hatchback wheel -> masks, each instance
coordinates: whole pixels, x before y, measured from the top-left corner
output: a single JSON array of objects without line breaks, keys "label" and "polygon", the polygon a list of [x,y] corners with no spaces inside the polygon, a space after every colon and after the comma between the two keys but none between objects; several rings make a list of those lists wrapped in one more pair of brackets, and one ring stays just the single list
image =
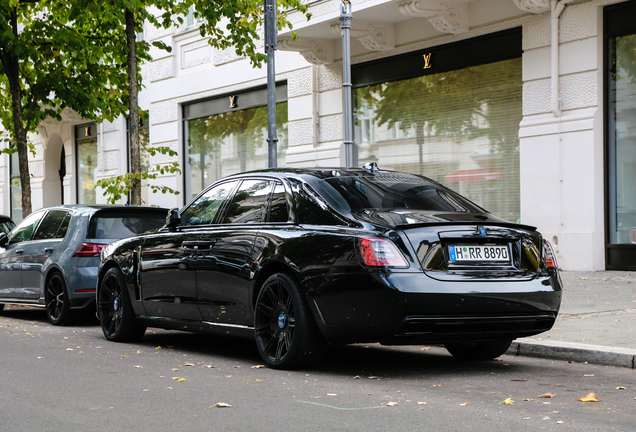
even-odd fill
[{"label": "hatchback wheel", "polygon": [[104,335],[108,340],[120,342],[130,342],[139,340],[144,334],[147,327],[142,325],[136,320],[135,315],[123,275],[118,268],[111,268],[105,274],[100,285],[98,295],[98,316]]},{"label": "hatchback wheel", "polygon": [[0,312],[2,312],[4,308],[5,305],[4,304],[0,304]]},{"label": "hatchback wheel", "polygon": [[258,350],[265,363],[272,368],[281,369],[293,369],[315,365],[323,358],[325,350],[325,340],[314,322],[310,310],[300,292],[300,287],[294,278],[284,273],[279,273],[273,275],[266,280],[257,298],[255,312],[255,333]]},{"label": "hatchback wheel", "polygon": [[49,320],[53,325],[60,325],[67,324],[71,321],[70,318],[71,313],[67,290],[64,278],[61,273],[55,271],[47,280],[45,290],[46,313]]},{"label": "hatchback wheel", "polygon": [[488,360],[496,358],[504,354],[510,346],[512,342],[511,340],[507,340],[503,341],[486,342],[474,343],[449,343],[445,344],[445,348],[456,358],[464,360]]}]

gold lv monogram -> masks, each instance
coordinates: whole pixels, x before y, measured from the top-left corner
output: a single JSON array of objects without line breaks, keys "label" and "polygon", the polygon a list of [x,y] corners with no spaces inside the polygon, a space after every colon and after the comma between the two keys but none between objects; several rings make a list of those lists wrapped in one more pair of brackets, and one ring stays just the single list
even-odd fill
[{"label": "gold lv monogram", "polygon": [[230,108],[235,108],[237,107],[236,102],[236,96],[229,96],[230,102]]},{"label": "gold lv monogram", "polygon": [[85,136],[90,136],[90,126],[85,126]]},{"label": "gold lv monogram", "polygon": [[430,62],[432,54],[433,53],[428,53],[430,54],[424,54],[423,56],[425,64],[423,69],[427,69],[432,67],[432,65]]}]

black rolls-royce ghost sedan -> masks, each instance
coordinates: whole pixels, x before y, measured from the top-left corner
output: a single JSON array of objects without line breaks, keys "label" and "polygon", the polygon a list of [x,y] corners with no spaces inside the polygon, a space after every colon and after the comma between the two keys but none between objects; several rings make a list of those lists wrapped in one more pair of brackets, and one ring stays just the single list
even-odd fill
[{"label": "black rolls-royce ghost sedan", "polygon": [[107,340],[129,341],[141,338],[147,327],[253,336],[264,362],[270,367],[283,369],[313,366],[321,359],[328,343],[378,342],[390,345],[443,344],[453,356],[465,359],[492,359],[504,353],[513,339],[537,334],[552,328],[560,306],[562,285],[552,247],[534,227],[507,222],[495,216],[451,190],[427,178],[407,173],[379,170],[375,164],[362,169],[272,169],[234,175],[218,181],[194,198],[185,208],[169,210],[164,228],[115,242],[103,249],[97,287],[98,315]]}]

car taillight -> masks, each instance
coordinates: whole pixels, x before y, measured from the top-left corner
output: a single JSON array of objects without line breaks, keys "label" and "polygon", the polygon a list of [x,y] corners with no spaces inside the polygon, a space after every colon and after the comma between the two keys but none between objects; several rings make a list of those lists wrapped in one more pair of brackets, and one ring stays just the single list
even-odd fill
[{"label": "car taillight", "polygon": [[556,258],[551,245],[548,241],[544,239],[544,246],[545,264],[547,268],[557,268],[557,263]]},{"label": "car taillight", "polygon": [[73,255],[73,257],[96,257],[100,255],[101,251],[106,245],[102,244],[95,244],[83,243]]},{"label": "car taillight", "polygon": [[408,265],[398,250],[392,242],[386,239],[376,238],[362,238],[359,241],[361,255],[364,263],[368,266],[408,267]]},{"label": "car taillight", "polygon": [[631,230],[630,233],[630,239],[632,243],[636,243],[636,230]]}]

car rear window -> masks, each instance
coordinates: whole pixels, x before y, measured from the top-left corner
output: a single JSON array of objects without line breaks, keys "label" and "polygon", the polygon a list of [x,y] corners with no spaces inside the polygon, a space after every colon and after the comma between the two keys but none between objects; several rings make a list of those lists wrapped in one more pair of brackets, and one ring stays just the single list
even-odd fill
[{"label": "car rear window", "polygon": [[91,219],[88,230],[87,239],[119,239],[142,233],[154,229],[161,228],[165,223],[166,214],[162,212],[152,211],[103,211],[95,214]]},{"label": "car rear window", "polygon": [[351,210],[378,209],[411,209],[450,212],[482,212],[486,211],[449,189],[435,182],[417,176],[401,173],[380,173],[376,175],[352,176],[342,176],[325,179],[324,181],[328,186],[324,188],[340,203],[345,202]]}]

